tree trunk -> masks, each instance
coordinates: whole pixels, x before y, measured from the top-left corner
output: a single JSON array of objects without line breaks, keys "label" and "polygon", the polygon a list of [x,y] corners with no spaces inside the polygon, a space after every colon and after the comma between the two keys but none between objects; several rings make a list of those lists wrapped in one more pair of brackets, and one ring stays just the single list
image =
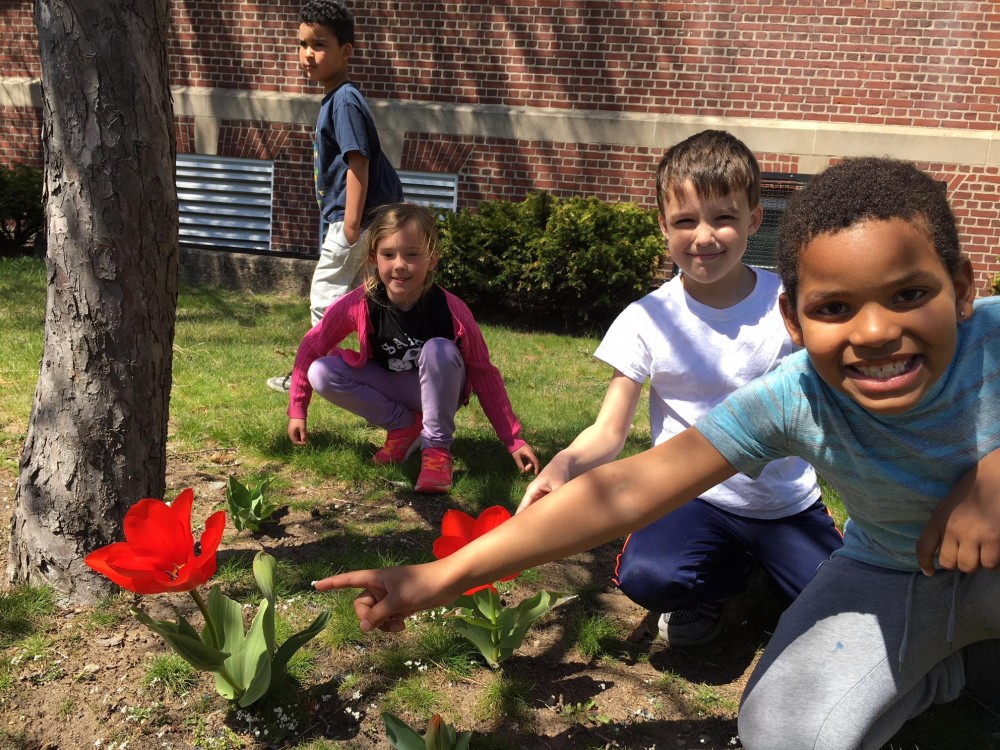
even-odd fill
[{"label": "tree trunk", "polygon": [[82,558],[95,548],[120,539],[125,510],[142,497],[163,497],[165,483],[167,426],[177,290],[177,205],[174,178],[175,148],[166,47],[169,19],[168,0],[37,0],[36,14],[42,70],[48,286],[43,357],[22,459],[11,534],[10,581],[50,585],[68,602],[93,603],[111,591],[110,585],[83,565]]}]

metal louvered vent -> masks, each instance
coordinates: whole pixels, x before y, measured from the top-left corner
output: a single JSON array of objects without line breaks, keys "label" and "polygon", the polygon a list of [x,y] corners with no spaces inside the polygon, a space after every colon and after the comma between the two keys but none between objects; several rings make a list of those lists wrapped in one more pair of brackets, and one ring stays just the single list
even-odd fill
[{"label": "metal louvered vent", "polygon": [[190,154],[177,154],[176,175],[179,209],[179,240],[180,246],[234,250],[269,251],[271,243],[271,210],[273,183],[273,163],[268,161]]},{"label": "metal louvered vent", "polygon": [[410,171],[398,171],[406,201],[429,207],[448,209],[453,211],[457,209],[458,175],[454,174]]},{"label": "metal louvered vent", "polygon": [[749,237],[746,252],[743,259],[744,263],[773,270],[777,264],[778,235],[780,223],[789,199],[796,191],[804,186],[811,176],[807,175],[792,175],[763,173],[761,177],[761,203],[764,209],[763,223],[755,234]]},{"label": "metal louvered vent", "polygon": [[[403,190],[405,201],[432,208],[446,209],[453,211],[457,210],[458,174],[422,172],[416,171],[397,170]],[[328,225],[321,214],[320,219],[320,249],[327,234]]]}]

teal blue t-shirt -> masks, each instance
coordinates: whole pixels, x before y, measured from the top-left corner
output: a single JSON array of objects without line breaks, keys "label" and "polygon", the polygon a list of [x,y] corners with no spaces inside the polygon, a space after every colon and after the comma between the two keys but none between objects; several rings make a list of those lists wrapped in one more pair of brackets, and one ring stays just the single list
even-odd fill
[{"label": "teal blue t-shirt", "polygon": [[845,546],[837,553],[871,564],[897,570],[917,570],[915,543],[934,510],[955,483],[983,457],[1000,446],[1000,297],[977,300],[972,318],[960,324],[955,356],[948,370],[914,408],[895,415],[874,415],[846,396],[832,389],[819,377],[804,350],[788,356],[777,369],[735,392],[695,426],[737,470],[755,477],[771,459],[792,455],[803,457],[838,491],[851,518],[845,530]]}]

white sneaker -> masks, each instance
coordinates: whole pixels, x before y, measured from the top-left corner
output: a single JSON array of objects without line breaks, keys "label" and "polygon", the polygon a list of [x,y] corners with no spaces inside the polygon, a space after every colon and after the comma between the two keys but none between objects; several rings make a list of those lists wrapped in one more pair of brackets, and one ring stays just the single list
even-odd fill
[{"label": "white sneaker", "polygon": [[266,381],[268,387],[276,391],[284,393],[288,393],[290,389],[291,374],[289,373],[288,375],[270,378]]}]

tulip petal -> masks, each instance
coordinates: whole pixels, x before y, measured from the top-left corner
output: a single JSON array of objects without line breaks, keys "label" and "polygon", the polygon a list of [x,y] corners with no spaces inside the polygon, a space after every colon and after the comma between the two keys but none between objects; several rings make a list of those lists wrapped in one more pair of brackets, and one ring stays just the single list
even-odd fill
[{"label": "tulip petal", "polygon": [[493,590],[496,594],[496,589],[491,583],[486,585],[478,586],[468,590],[462,594],[466,596],[470,596],[480,591],[487,590]]},{"label": "tulip petal", "polygon": [[188,493],[182,493],[175,501],[174,506],[170,506],[162,501],[153,499],[144,499],[132,506],[126,514],[124,522],[125,539],[137,550],[156,551],[163,556],[178,562],[186,561],[193,553],[194,541],[190,526],[190,506],[192,495]]},{"label": "tulip petal", "polygon": [[511,512],[502,506],[496,505],[485,509],[476,519],[473,527],[472,538],[477,538],[492,530],[511,518]]},{"label": "tulip petal", "polygon": [[475,524],[475,520],[469,515],[459,510],[449,509],[444,515],[442,519],[441,530],[441,536],[453,536],[463,538],[467,541],[471,540]]},{"label": "tulip petal", "polygon": [[126,514],[124,522],[126,541],[112,544],[93,552],[85,558],[85,563],[127,590],[142,594],[192,590],[206,582],[214,575],[217,566],[216,555],[224,530],[226,513],[219,510],[208,519],[201,537],[201,552],[195,557],[193,535],[190,527],[193,491],[185,488],[171,505],[155,499],[143,499],[132,506]]},{"label": "tulip petal", "polygon": [[466,538],[455,536],[442,536],[434,541],[432,549],[433,554],[436,559],[441,559],[452,554],[466,545],[468,541]]}]

